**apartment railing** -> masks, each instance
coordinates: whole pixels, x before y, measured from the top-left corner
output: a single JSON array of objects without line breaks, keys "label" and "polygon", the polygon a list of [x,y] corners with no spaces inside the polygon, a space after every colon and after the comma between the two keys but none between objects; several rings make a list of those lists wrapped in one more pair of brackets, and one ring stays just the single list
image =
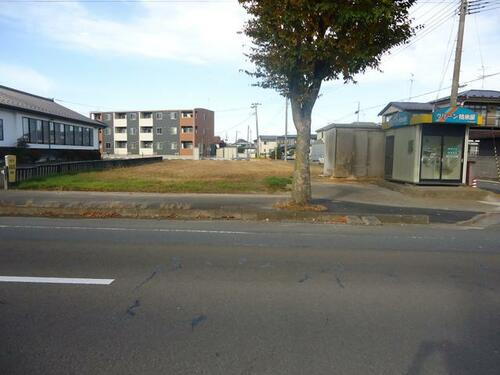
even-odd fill
[{"label": "apartment railing", "polygon": [[130,159],[112,159],[102,160],[82,161],[44,164],[26,167],[18,167],[16,170],[16,182],[20,182],[36,178],[52,176],[53,175],[64,174],[88,171],[114,168],[138,166],[162,161],[164,159],[161,157],[149,157]]}]

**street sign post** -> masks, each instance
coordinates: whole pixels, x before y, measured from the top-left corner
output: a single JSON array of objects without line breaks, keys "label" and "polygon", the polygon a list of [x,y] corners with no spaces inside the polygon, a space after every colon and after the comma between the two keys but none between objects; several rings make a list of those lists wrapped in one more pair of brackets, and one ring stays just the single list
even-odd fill
[{"label": "street sign post", "polygon": [[16,173],[17,163],[16,156],[14,155],[6,155],[5,158],[5,164],[7,168],[7,177],[8,183],[12,183],[16,182]]}]

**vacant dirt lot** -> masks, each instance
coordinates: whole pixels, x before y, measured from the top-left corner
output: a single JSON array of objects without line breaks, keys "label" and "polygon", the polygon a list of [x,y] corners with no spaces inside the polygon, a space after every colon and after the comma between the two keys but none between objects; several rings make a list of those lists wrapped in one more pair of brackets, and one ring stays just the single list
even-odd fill
[{"label": "vacant dirt lot", "polygon": [[[73,190],[106,191],[174,192],[185,193],[242,193],[283,191],[290,182],[294,166],[293,162],[263,160],[243,161],[218,161],[204,160],[200,161],[178,160],[171,160],[144,166],[128,168],[121,168],[103,171],[50,177],[21,183],[19,189]],[[312,176],[318,176],[322,171],[321,167],[314,165],[311,169]]]}]

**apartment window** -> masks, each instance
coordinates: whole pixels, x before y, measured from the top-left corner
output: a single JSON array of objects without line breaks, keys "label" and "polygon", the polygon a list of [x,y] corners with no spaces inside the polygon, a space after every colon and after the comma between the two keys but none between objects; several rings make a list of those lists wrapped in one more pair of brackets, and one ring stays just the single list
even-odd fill
[{"label": "apartment window", "polygon": [[171,127],[170,129],[170,133],[173,135],[177,135],[177,127]]},{"label": "apartment window", "polygon": [[483,116],[486,116],[487,114],[487,106],[485,105],[465,105],[465,107]]},{"label": "apartment window", "polygon": [[191,112],[182,112],[181,116],[183,117],[181,118],[193,118],[193,112],[189,111]]},{"label": "apartment window", "polygon": [[141,114],[141,118],[148,119],[152,118],[152,113],[150,112],[142,112]]},{"label": "apartment window", "polygon": [[203,113],[203,119],[205,122],[206,118],[206,113]]},{"label": "apartment window", "polygon": [[162,120],[163,116],[163,113],[161,112],[156,112],[156,113],[155,115],[157,120]]},{"label": "apartment window", "polygon": [[130,146],[131,151],[132,150],[136,150],[136,146],[137,144],[136,142],[132,142]]},{"label": "apartment window", "polygon": [[127,148],[127,142],[125,141],[116,141],[115,144],[115,148]]},{"label": "apartment window", "polygon": [[3,141],[4,139],[4,132],[3,123],[3,119],[0,119],[0,141]]},{"label": "apartment window", "polygon": [[170,119],[172,120],[176,120],[177,118],[177,112],[170,112]]},{"label": "apartment window", "polygon": [[171,148],[172,150],[176,150],[177,148],[177,143],[173,142],[171,144]]},{"label": "apartment window", "polygon": [[141,133],[152,133],[152,127],[141,127],[140,130]]},{"label": "apartment window", "polygon": [[135,135],[136,133],[136,129],[134,128],[130,128],[129,130],[129,134],[131,135]]},{"label": "apartment window", "polygon": [[157,144],[157,150],[162,150],[163,148],[163,146],[161,142],[157,142],[156,146]]},{"label": "apartment window", "polygon": [[151,141],[142,141],[141,144],[141,148],[145,148],[148,149],[153,147],[153,142]]},{"label": "apartment window", "polygon": [[162,128],[156,128],[156,133],[157,135],[161,135],[162,133]]},{"label": "apartment window", "polygon": [[126,128],[124,127],[118,127],[115,129],[115,133],[123,134],[126,133]]},{"label": "apartment window", "polygon": [[110,128],[106,128],[105,133],[105,135],[111,136],[112,132],[112,129]]},{"label": "apartment window", "polygon": [[190,142],[186,141],[181,143],[181,147],[184,149],[192,149],[193,147],[193,142]]},{"label": "apartment window", "polygon": [[182,128],[182,133],[193,133],[193,127],[182,127],[181,130]]},{"label": "apartment window", "polygon": [[116,119],[125,119],[126,117],[126,113],[116,113],[115,116]]},{"label": "apartment window", "polygon": [[129,113],[129,119],[133,121],[135,121],[137,118],[137,113]]},{"label": "apartment window", "polygon": [[111,143],[110,142],[106,142],[105,144],[105,148],[107,149],[111,149]]},{"label": "apartment window", "polygon": [[110,121],[111,119],[111,114],[108,113],[104,115],[104,120],[106,121]]}]

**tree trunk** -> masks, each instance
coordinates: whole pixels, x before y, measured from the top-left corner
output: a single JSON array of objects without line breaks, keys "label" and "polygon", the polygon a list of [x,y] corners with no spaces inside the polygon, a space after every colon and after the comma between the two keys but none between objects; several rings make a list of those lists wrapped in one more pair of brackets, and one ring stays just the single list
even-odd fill
[{"label": "tree trunk", "polygon": [[295,168],[293,177],[292,194],[292,200],[299,205],[305,205],[309,203],[312,197],[311,190],[310,165],[309,159],[310,149],[311,127],[311,121],[312,105],[305,106],[292,96],[291,103],[293,119],[297,132],[297,137],[295,153]]}]

